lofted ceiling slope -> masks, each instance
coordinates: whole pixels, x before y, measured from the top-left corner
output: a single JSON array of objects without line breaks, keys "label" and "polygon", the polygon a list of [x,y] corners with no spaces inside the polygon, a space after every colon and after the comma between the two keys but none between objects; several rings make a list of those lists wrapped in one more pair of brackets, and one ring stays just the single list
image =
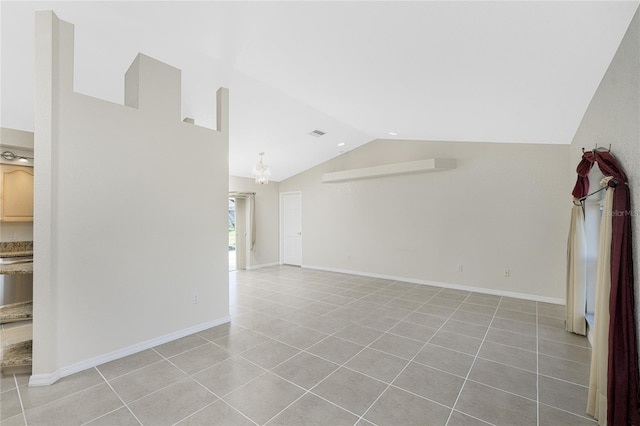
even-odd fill
[{"label": "lofted ceiling slope", "polygon": [[[1,126],[33,131],[34,109],[34,42],[33,13],[37,10],[53,10],[62,19],[75,24],[75,91],[123,104],[123,75],[139,51],[183,70],[182,113],[204,126],[215,128],[215,91],[221,86],[230,88],[230,174],[249,177],[260,151],[265,151],[264,161],[272,166],[274,180],[279,181],[375,139],[390,138],[427,140],[565,144],[569,143],[638,6],[638,1],[464,1],[216,2],[151,2],[1,2]],[[327,133],[319,138],[307,135],[316,128]],[[176,147],[189,154],[189,146]]]}]

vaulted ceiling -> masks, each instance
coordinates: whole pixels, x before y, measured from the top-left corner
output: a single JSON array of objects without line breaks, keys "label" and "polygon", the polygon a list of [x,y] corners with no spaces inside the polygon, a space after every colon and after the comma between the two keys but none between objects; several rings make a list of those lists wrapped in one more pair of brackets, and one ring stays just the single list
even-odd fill
[{"label": "vaulted ceiling", "polygon": [[[215,128],[215,92],[220,85],[230,89],[230,174],[249,177],[260,150],[265,152],[264,161],[272,167],[274,181],[283,179],[378,138],[484,142],[569,144],[583,115],[638,6],[639,1],[488,1],[407,1],[171,2],[1,2],[1,127],[34,130],[34,10],[54,10],[59,17],[75,25],[75,91],[123,104],[123,76],[138,51],[182,69],[182,113],[202,126]],[[188,157],[189,145],[175,146]],[[314,129],[327,133],[321,137],[309,136]]]}]

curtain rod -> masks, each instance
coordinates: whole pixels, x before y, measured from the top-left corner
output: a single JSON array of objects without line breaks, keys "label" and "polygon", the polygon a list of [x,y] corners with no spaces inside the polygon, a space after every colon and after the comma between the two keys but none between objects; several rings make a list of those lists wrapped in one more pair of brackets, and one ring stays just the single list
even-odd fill
[{"label": "curtain rod", "polygon": [[[597,151],[598,150],[598,146],[596,142],[595,149],[594,147],[593,152]],[[609,147],[607,151],[608,152],[610,153],[611,151],[611,144],[609,144]],[[585,149],[583,146],[582,149],[583,154],[585,153]],[[600,148],[604,150],[606,148]]]}]

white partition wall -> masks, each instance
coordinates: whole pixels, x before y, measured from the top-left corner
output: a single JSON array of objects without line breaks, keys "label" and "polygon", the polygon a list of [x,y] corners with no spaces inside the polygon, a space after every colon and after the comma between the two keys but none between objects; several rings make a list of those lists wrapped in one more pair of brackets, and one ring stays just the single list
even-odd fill
[{"label": "white partition wall", "polygon": [[124,77],[125,105],[119,105],[73,92],[74,27],[47,11],[36,13],[36,95],[35,150],[36,162],[34,240],[34,344],[32,385],[50,384],[62,376],[228,321],[227,228],[228,164],[228,90],[220,89],[217,95],[217,131],[181,121],[181,71],[140,53]]}]

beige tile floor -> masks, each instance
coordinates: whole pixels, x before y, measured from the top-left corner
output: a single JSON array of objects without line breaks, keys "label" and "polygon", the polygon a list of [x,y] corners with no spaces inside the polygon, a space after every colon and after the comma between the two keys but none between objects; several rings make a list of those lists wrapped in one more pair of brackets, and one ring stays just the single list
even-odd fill
[{"label": "beige tile floor", "polygon": [[3,425],[130,425],[414,425],[596,425],[584,412],[591,350],[586,339],[564,332],[562,306],[363,277],[289,267],[275,267],[252,271],[231,272],[231,322],[65,378],[50,387],[28,388],[26,375],[2,377],[1,421]]}]

